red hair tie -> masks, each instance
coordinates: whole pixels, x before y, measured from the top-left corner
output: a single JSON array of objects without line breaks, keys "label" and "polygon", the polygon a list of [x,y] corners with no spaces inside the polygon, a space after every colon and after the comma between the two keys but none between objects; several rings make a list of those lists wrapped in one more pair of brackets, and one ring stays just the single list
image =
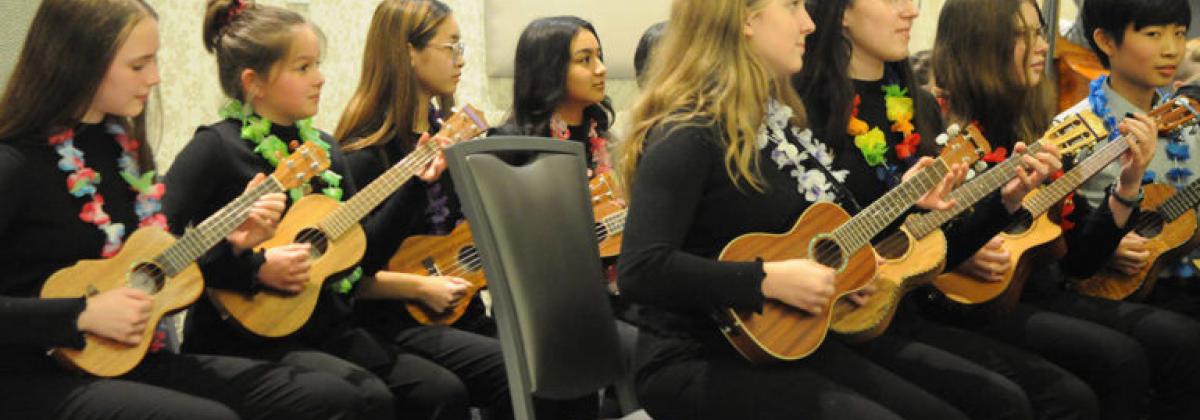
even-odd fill
[{"label": "red hair tie", "polygon": [[237,0],[237,5],[229,9],[227,18],[228,22],[232,23],[235,17],[246,9],[247,5],[246,0]]}]

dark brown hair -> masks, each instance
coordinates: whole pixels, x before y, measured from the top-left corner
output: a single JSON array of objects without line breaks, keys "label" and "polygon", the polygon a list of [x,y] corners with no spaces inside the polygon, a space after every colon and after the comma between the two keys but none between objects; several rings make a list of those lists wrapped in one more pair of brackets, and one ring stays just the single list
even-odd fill
[{"label": "dark brown hair", "polygon": [[320,31],[300,14],[284,8],[260,5],[253,2],[241,0],[209,0],[203,27],[203,39],[206,49],[217,57],[220,84],[225,94],[234,99],[247,101],[240,75],[248,68],[265,77],[269,77],[272,67],[286,56],[291,45],[294,27],[298,25],[308,25],[321,37]]},{"label": "dark brown hair", "polygon": [[1027,2],[1036,5],[1032,0],[948,0],[940,14],[932,61],[938,84],[947,96],[951,118],[960,122],[977,121],[993,146],[1009,147],[1017,141],[1031,142],[1041,137],[1053,116],[1053,111],[1049,92],[1050,84],[1044,80],[1030,88],[1014,72],[1013,53],[1017,40],[1023,37],[1027,46],[1025,61],[1031,56],[1038,35],[1028,31],[1018,32],[1014,22],[1021,22],[1026,29],[1034,27],[1041,22],[1022,22],[1020,5]]},{"label": "dark brown hair", "polygon": [[[155,11],[142,0],[44,0],[37,10],[16,65],[0,100],[0,140],[7,141],[30,138],[41,139],[79,124],[90,106],[117,52],[137,24],[146,18],[157,19]],[[144,139],[144,127],[128,119],[123,119],[128,131],[137,138]],[[139,159],[145,168],[152,168],[150,147],[144,144]]]}]

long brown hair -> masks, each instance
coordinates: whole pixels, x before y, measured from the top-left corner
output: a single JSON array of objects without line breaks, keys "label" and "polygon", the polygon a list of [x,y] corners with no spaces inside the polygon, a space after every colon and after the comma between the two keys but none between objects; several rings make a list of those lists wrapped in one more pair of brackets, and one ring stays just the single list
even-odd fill
[{"label": "long brown hair", "polygon": [[1040,137],[1053,117],[1052,102],[1049,95],[1050,84],[1043,80],[1033,87],[1028,86],[1014,73],[1013,53],[1017,39],[1023,37],[1027,46],[1024,62],[1028,62],[1037,40],[1037,35],[1029,32],[1017,33],[1013,22],[1019,22],[1027,29],[1041,22],[1024,22],[1019,10],[1022,3],[1027,2],[1036,5],[1032,0],[949,0],[941,11],[932,59],[934,72],[939,86],[946,92],[951,118],[960,122],[977,121],[993,145],[1010,147],[1017,141],[1032,141]]},{"label": "long brown hair", "polygon": [[804,127],[804,108],[787,78],[778,79],[759,59],[742,29],[750,14],[765,7],[766,0],[713,0],[707,1],[675,0],[672,5],[669,28],[656,51],[647,76],[646,87],[630,111],[632,128],[629,138],[621,146],[620,172],[625,185],[631,185],[636,167],[641,158],[649,132],[659,126],[681,127],[699,120],[709,121],[720,130],[726,146],[725,155],[726,172],[736,186],[744,182],[757,191],[762,191],[764,186],[759,172],[756,139],[768,100],[776,98],[794,110],[793,124]]},{"label": "long brown hair", "polygon": [[[142,0],[44,0],[37,10],[15,68],[0,100],[0,141],[11,141],[31,137],[42,138],[78,125],[90,106],[117,52],[137,24],[146,18],[157,19],[156,11]],[[136,138],[144,139],[144,126],[124,118],[122,122]],[[149,145],[143,145],[139,159],[145,168],[151,168],[152,160]]]},{"label": "long brown hair", "polygon": [[[430,105],[418,101],[419,84],[411,64],[410,47],[423,50],[436,34],[436,30],[452,13],[448,6],[437,0],[385,0],[376,8],[367,38],[360,81],[337,126],[334,137],[342,141],[344,150],[357,150],[384,144],[396,137],[412,135],[417,108]],[[451,108],[454,102],[451,96],[438,97],[438,105],[443,109]]]}]

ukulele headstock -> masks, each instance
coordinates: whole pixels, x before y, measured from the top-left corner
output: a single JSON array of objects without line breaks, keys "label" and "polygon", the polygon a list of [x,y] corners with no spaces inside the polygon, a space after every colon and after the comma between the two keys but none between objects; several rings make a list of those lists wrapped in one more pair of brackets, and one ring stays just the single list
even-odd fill
[{"label": "ukulele headstock", "polygon": [[331,164],[328,152],[319,146],[306,142],[290,155],[279,162],[272,176],[284,189],[289,189],[301,187],[313,177],[327,169]]},{"label": "ukulele headstock", "polygon": [[[947,165],[962,164],[970,166],[992,151],[990,144],[976,126],[972,124],[963,129],[958,124],[952,124],[946,129],[944,145],[939,156]],[[937,143],[942,143],[941,135]]]},{"label": "ukulele headstock", "polygon": [[1096,115],[1090,111],[1083,111],[1067,117],[1047,130],[1039,142],[1045,145],[1052,145],[1057,148],[1062,156],[1066,156],[1075,154],[1086,148],[1090,149],[1101,139],[1108,139],[1109,133],[1103,121]]},{"label": "ukulele headstock", "polygon": [[1153,109],[1149,115],[1157,121],[1160,136],[1169,136],[1185,127],[1197,124],[1197,118],[1200,111],[1200,104],[1193,96],[1194,89],[1182,88],[1173,99]]},{"label": "ukulele headstock", "polygon": [[468,104],[462,107],[449,118],[443,122],[443,126],[436,135],[445,137],[451,140],[453,145],[463,141],[475,138],[483,134],[490,128],[486,118],[485,113]]}]

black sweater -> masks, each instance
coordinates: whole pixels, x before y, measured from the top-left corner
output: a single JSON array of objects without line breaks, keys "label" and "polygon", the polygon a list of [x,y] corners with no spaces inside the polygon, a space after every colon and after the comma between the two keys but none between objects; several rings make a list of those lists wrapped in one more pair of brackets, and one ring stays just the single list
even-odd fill
[{"label": "black sweater", "polygon": [[[275,171],[271,164],[254,151],[255,145],[240,137],[241,122],[237,120],[227,119],[211,125],[198,128],[194,137],[177,156],[165,179],[167,189],[176,192],[164,201],[164,211],[174,230],[181,231],[188,226],[199,223],[242,193],[247,183],[257,173],[270,174]],[[233,320],[223,321],[218,311],[208,299],[201,299],[188,318],[184,349],[191,352],[238,354],[239,350],[266,344],[271,341],[250,334],[233,325]],[[230,254],[206,255],[203,260],[223,262],[226,269],[218,272],[205,271],[206,286],[246,292],[257,290],[257,272],[264,260],[262,253],[247,253],[237,256]],[[310,342],[319,342],[330,329],[349,320],[352,302],[348,295],[339,294],[324,288],[318,301],[316,310],[306,325],[294,336]],[[331,169],[343,177],[340,184],[344,199],[349,199],[356,191],[355,182],[345,166],[344,158],[331,137],[322,132],[322,139],[334,146],[330,149]],[[273,125],[270,132],[286,142],[299,138],[297,128]],[[317,176],[312,182],[313,191],[319,191],[326,186]]]},{"label": "black sweater", "polygon": [[[664,335],[682,335],[710,343],[721,342],[715,325],[708,316],[712,311],[730,307],[740,310],[760,310],[764,300],[760,286],[765,275],[761,262],[723,262],[715,259],[729,241],[747,232],[786,232],[810,204],[797,190],[797,181],[770,161],[769,147],[759,153],[761,175],[767,189],[761,193],[742,185],[741,189],[733,184],[725,169],[723,136],[711,125],[664,127],[655,130],[648,138],[633,184],[621,257],[618,262],[619,274],[618,281],[623,298],[647,307],[633,320],[646,329]],[[816,162],[807,159],[804,164],[811,169]]]},{"label": "black sweater", "polygon": [[[0,245],[0,272],[4,272],[0,285],[0,360],[0,371],[26,371],[48,367],[44,351],[50,347],[82,347],[84,342],[76,326],[77,319],[85,304],[83,299],[37,299],[42,285],[52,273],[85,259],[100,259],[105,237],[95,225],[83,222],[78,215],[82,207],[90,198],[76,198],[70,195],[66,186],[67,173],[56,167],[60,157],[45,138],[0,141],[0,216],[0,237],[6,238]],[[137,228],[139,220],[133,210],[137,193],[122,180],[117,160],[123,153],[103,124],[77,126],[73,145],[85,154],[85,162],[102,176],[97,192],[105,198],[104,209],[115,223],[124,223],[127,238]],[[200,268],[206,273],[228,270],[220,261],[204,261]],[[216,256],[231,254],[233,249],[223,240],[209,255]],[[170,200],[182,194],[168,188],[164,200]]]},{"label": "black sweater", "polygon": [[[998,193],[992,193],[943,227],[947,241],[946,267],[954,267],[968,259],[1011,220]],[[854,140],[843,131],[839,133],[824,133],[815,131],[815,137],[824,140],[834,151],[834,164],[835,168],[850,170],[846,185],[853,193],[857,202],[866,207],[888,191],[889,185],[875,176],[876,168],[868,166],[860,151],[853,144]],[[882,81],[855,81],[854,86],[861,99],[858,117],[863,120],[871,127],[877,127],[887,135],[887,163],[898,164],[896,176],[902,175],[909,165],[897,158],[894,146],[901,141],[901,134],[890,130],[891,123],[886,116],[885,96],[882,89],[886,82]],[[939,125],[930,128],[918,127],[923,136],[917,152],[919,156],[937,156],[936,135],[944,131],[933,95],[922,89],[909,89],[912,97],[920,96],[923,103],[931,106],[917,109],[922,115],[913,121],[936,121]],[[823,121],[829,117],[831,111],[820,101],[805,101],[810,121]],[[886,236],[889,230],[876,239]],[[813,124],[823,128],[825,124]],[[857,210],[846,208],[852,213]]]}]

